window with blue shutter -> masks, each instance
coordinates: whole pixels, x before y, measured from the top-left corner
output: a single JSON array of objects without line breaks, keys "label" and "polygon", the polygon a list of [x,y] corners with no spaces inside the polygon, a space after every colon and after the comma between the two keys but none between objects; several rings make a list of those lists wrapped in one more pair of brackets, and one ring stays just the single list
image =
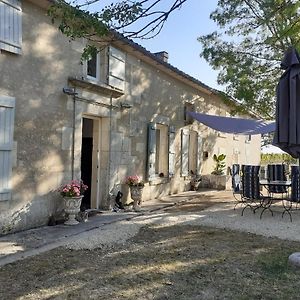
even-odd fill
[{"label": "window with blue shutter", "polygon": [[201,164],[202,158],[202,139],[199,133],[195,131],[189,131],[189,129],[182,129],[181,134],[181,176],[200,175]]},{"label": "window with blue shutter", "polygon": [[0,0],[0,50],[3,50],[17,54],[21,54],[22,42],[22,16],[21,1],[17,0]]},{"label": "window with blue shutter", "polygon": [[14,122],[15,100],[14,98],[5,96],[0,96],[0,201],[9,200],[11,199],[11,182],[10,184],[12,169],[12,158],[13,140]]},{"label": "window with blue shutter", "polygon": [[147,167],[148,179],[150,180],[154,178],[155,178],[156,160],[156,124],[154,123],[149,123],[148,128],[148,156]]},{"label": "window with blue shutter", "polygon": [[188,176],[189,174],[189,130],[187,129],[182,129],[181,134],[181,176]]},{"label": "window with blue shutter", "polygon": [[169,129],[169,177],[173,177],[175,173],[175,133],[176,135],[174,126],[170,126]]},{"label": "window with blue shutter", "polygon": [[108,80],[108,84],[113,87],[123,90],[125,89],[125,53],[111,46],[109,48],[109,61]]},{"label": "window with blue shutter", "polygon": [[197,175],[201,175],[201,171],[202,155],[202,138],[198,132],[197,137],[198,146],[197,149]]},{"label": "window with blue shutter", "polygon": [[188,162],[188,171],[190,175],[192,174],[196,174],[197,172],[198,154],[198,133],[195,131],[190,131],[189,134],[189,142],[188,153],[189,157]]},{"label": "window with blue shutter", "polygon": [[[175,153],[174,148],[175,130],[174,128],[170,130],[168,126],[163,124],[155,123],[151,122],[148,126],[148,149],[147,170],[148,178],[150,181],[157,178],[166,178],[174,175],[174,157]],[[171,145],[171,150],[169,149]]]}]

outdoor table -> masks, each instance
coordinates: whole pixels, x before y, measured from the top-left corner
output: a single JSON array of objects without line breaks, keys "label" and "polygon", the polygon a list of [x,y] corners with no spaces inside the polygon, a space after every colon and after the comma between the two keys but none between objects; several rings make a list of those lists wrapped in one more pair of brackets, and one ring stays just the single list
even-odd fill
[{"label": "outdoor table", "polygon": [[[267,201],[262,205],[263,209],[261,216],[266,209],[270,210],[273,217],[273,212],[271,209],[271,205],[281,199],[284,210],[282,213],[282,218],[284,214],[286,211],[289,215],[292,221],[290,211],[292,206],[291,201],[289,201],[289,187],[290,189],[292,183],[291,180],[281,181],[283,180],[271,180],[273,181],[267,180],[260,180],[260,185],[265,187],[267,190],[269,195],[268,196],[268,201]],[[270,192],[269,188],[273,186],[279,186],[288,188],[286,193],[282,193],[281,192],[282,196],[281,198],[277,198],[273,196],[274,192]],[[290,205],[286,205],[285,201],[289,202],[289,204]],[[286,197],[283,196],[283,194],[286,194]]]}]

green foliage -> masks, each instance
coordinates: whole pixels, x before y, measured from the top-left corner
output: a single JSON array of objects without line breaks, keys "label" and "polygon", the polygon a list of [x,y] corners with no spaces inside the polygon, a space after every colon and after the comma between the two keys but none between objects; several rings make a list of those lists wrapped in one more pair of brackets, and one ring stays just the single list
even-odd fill
[{"label": "green foliage", "polygon": [[[174,0],[169,3],[166,9],[162,9],[159,5],[163,0],[144,0],[138,1],[120,0],[105,6],[101,10],[94,12],[90,11],[91,5],[102,4],[102,0],[55,0],[47,12],[51,18],[53,23],[57,22],[59,30],[65,35],[72,40],[78,38],[83,38],[93,42],[103,42],[104,38],[107,43],[115,39],[120,30],[125,37],[136,38],[150,38],[155,36],[159,33],[170,14],[175,10],[180,8],[187,0]],[[95,50],[95,47],[91,45],[86,47],[82,56],[83,61],[88,59]],[[140,20],[136,30],[131,30],[130,26]]]},{"label": "green foliage", "polygon": [[87,34],[91,36],[94,35],[104,36],[108,34],[109,23],[107,22],[106,11],[105,9],[100,13],[92,13],[88,11],[82,10],[79,5],[73,6],[69,5],[66,1],[62,0],[58,0],[48,9],[48,14],[52,19],[53,24],[56,19],[59,23],[58,27],[61,32],[65,35],[71,39],[86,37]]},{"label": "green foliage", "polygon": [[[58,29],[65,35],[72,40],[79,38],[85,38],[92,41],[97,41],[97,38],[102,37],[108,37],[112,32],[108,29],[125,26],[134,20],[142,11],[141,3],[138,2],[129,4],[125,1],[121,1],[115,4],[111,4],[105,7],[99,12],[89,12],[88,10],[84,10],[82,5],[71,6],[65,0],[58,0],[48,9],[48,14],[51,18],[54,24],[57,20],[59,22]],[[90,58],[95,52],[100,51],[93,45],[89,44],[84,49],[81,59],[86,60]],[[116,26],[112,25],[116,23]]]},{"label": "green foliage", "polygon": [[300,9],[300,1],[278,0],[247,1],[239,0],[219,0],[217,9],[211,13],[210,18],[218,24],[219,30],[210,34],[199,37],[202,48],[201,56],[205,58],[214,69],[219,70],[218,83],[226,85],[226,92],[232,97],[239,100],[244,108],[254,110],[268,119],[273,119],[275,107],[275,92],[278,81],[281,74],[280,63],[286,50],[290,45],[300,49]]},{"label": "green foliage", "polygon": [[212,173],[212,174],[217,175],[224,175],[224,171],[226,166],[225,161],[226,155],[222,154],[218,155],[214,154],[213,156],[213,160],[214,160],[216,164]]},{"label": "green foliage", "polygon": [[282,153],[284,154],[274,153],[272,154],[261,154],[261,164],[263,165],[279,163],[284,163],[289,165],[292,164],[297,164],[298,162],[299,161],[288,154]]}]

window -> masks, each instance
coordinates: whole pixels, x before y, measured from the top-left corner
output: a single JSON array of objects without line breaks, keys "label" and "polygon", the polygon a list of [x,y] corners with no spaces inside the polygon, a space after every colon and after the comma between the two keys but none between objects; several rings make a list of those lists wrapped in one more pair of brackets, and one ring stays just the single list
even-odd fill
[{"label": "window", "polygon": [[148,176],[149,180],[161,177],[170,177],[174,175],[175,152],[174,149],[175,131],[175,127],[157,123],[150,123],[148,127],[148,163],[147,161],[148,169]]},{"label": "window", "polygon": [[189,147],[188,156],[189,154],[188,161],[188,165],[189,173],[192,174],[190,173],[196,174],[197,168],[198,155],[197,152],[197,132],[193,131],[191,131],[189,135]]},{"label": "window", "polygon": [[155,174],[160,177],[164,177],[167,176],[168,172],[168,127],[165,125],[157,124],[156,129],[156,155]]},{"label": "window", "polygon": [[2,50],[17,54],[21,54],[22,38],[22,17],[21,2],[18,0],[0,0],[0,50]]},{"label": "window", "polygon": [[200,153],[202,153],[202,139],[198,132],[194,131],[190,131],[187,129],[182,129],[181,134],[181,176],[187,176],[191,175],[191,173],[199,175],[200,173],[201,160]]},{"label": "window", "polygon": [[12,158],[13,140],[14,118],[15,99],[11,97],[4,96],[0,96],[0,201],[10,200],[11,196],[10,183],[12,167]]},{"label": "window", "polygon": [[87,61],[87,77],[92,80],[97,80],[97,82],[100,78],[100,57],[99,53],[95,53],[91,56],[90,60]]}]

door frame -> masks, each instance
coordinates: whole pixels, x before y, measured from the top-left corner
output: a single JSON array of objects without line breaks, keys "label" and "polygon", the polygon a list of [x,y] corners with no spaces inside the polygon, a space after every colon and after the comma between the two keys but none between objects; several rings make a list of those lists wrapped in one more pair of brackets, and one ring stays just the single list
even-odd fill
[{"label": "door frame", "polygon": [[82,114],[82,119],[84,118],[88,119],[93,120],[93,138],[92,161],[92,167],[91,182],[91,186],[89,187],[91,190],[91,195],[90,204],[92,209],[96,209],[99,208],[101,198],[99,200],[100,194],[100,160],[101,138],[101,117],[98,117],[86,114]]}]

